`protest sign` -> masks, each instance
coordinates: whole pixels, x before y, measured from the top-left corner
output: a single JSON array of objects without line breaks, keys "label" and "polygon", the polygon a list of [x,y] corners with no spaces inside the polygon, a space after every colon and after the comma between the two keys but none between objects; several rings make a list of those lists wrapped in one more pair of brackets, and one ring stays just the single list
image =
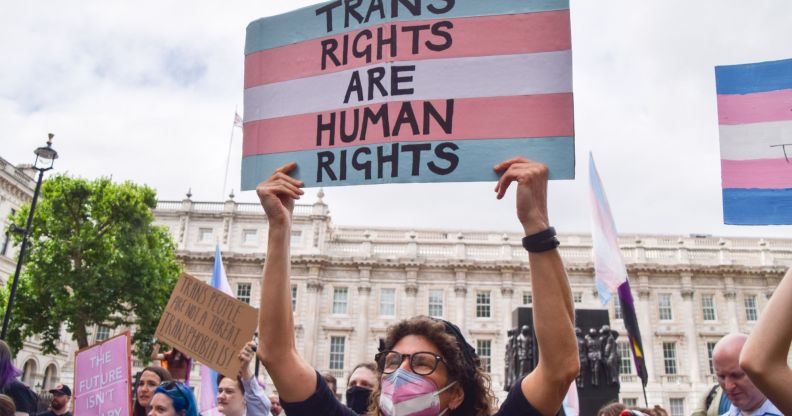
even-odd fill
[{"label": "protest sign", "polygon": [[129,331],[79,351],[75,353],[74,416],[125,416],[131,414],[131,341]]},{"label": "protest sign", "polygon": [[724,221],[727,224],[748,225],[792,224],[792,59],[786,60],[716,67],[717,96],[720,138]]},{"label": "protest sign", "polygon": [[362,0],[354,2],[335,0],[252,22],[248,27],[246,42],[242,178],[242,190],[253,189],[277,167],[295,160],[299,166],[292,174],[310,187],[407,182],[453,182],[497,180],[493,165],[519,154],[549,165],[551,179],[574,178],[574,141],[570,21],[568,0]]},{"label": "protest sign", "polygon": [[177,348],[185,354],[227,376],[236,376],[241,368],[238,354],[247,342],[251,341],[256,330],[258,314],[256,309],[245,303],[234,298],[187,274],[182,274],[170,297],[155,334],[159,340]]}]

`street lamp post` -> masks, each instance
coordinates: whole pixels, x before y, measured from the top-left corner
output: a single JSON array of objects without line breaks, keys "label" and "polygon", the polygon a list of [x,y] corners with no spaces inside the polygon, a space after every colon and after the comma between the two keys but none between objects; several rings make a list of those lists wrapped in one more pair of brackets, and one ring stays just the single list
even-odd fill
[{"label": "street lamp post", "polygon": [[52,147],[52,139],[54,135],[50,133],[48,136],[47,147],[41,146],[35,150],[36,158],[33,168],[39,171],[39,175],[31,204],[27,221],[24,231],[17,264],[9,297],[3,320],[2,333],[0,333],[0,339],[6,340],[10,318],[19,278],[27,247],[28,237],[32,223],[33,217],[43,178],[45,172],[52,169],[54,164],[54,160],[58,158],[58,154]]}]

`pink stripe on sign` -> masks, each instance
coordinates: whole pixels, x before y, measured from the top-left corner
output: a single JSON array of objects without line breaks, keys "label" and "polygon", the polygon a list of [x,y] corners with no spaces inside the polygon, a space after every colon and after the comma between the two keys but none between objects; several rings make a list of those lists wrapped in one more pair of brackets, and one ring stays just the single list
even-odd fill
[{"label": "pink stripe on sign", "polygon": [[723,188],[749,188],[772,189],[781,189],[792,188],[792,153],[788,162],[785,158],[777,159],[735,160],[721,160],[722,174],[722,184]]},{"label": "pink stripe on sign", "polygon": [[[360,140],[365,109],[369,108],[374,113],[379,112],[384,104],[342,109],[336,112],[306,114],[268,119],[244,123],[243,156],[320,149],[397,141],[404,142],[443,140],[517,138],[573,136],[573,97],[571,93],[560,93],[530,96],[512,96],[460,99],[453,101],[453,125],[451,134],[446,133],[434,117],[429,117],[429,134],[424,134],[425,103],[430,103],[444,121],[447,117],[448,104],[446,100],[399,102],[388,102],[389,137],[385,137],[382,119],[376,122],[368,121],[365,141]],[[420,133],[414,136],[409,123],[402,123],[398,137],[393,135],[394,125],[407,102],[413,112]],[[318,116],[322,114],[322,124],[331,122],[331,113],[335,113],[334,144],[330,145],[330,135],[327,130],[322,133],[322,144],[317,147]],[[341,118],[345,119],[345,132],[350,136],[357,127],[357,140],[346,143],[341,140]],[[355,123],[354,111],[358,111],[358,123]]]},{"label": "pink stripe on sign", "polygon": [[[371,58],[354,56],[356,34],[363,34],[362,30],[322,39],[316,39],[253,53],[245,57],[245,88],[292,79],[302,78],[356,68],[388,61],[415,60],[536,53],[571,49],[569,10],[559,11],[451,19],[446,21],[435,20],[382,25],[368,28],[372,38],[360,37],[357,49],[362,51],[367,45],[371,46]],[[382,59],[377,59],[377,43],[378,31],[382,31],[382,37],[389,40],[392,36],[391,27],[396,27],[396,59],[390,56],[390,45],[383,46]],[[326,69],[322,71],[322,40],[334,39],[338,46],[333,54],[343,65],[336,67],[330,58],[326,59]],[[446,45],[447,39],[452,39],[452,45],[443,51],[433,51],[426,45],[427,41],[436,47]],[[345,36],[348,47],[347,62],[343,61]],[[420,31],[413,30],[403,31],[403,27],[415,27],[424,25]],[[418,42],[417,53],[413,53],[414,33]],[[454,26],[449,28],[447,22]]]},{"label": "pink stripe on sign", "polygon": [[718,95],[718,103],[719,125],[729,125],[776,121],[792,120],[792,89],[785,89],[766,92],[747,94],[724,94]]}]

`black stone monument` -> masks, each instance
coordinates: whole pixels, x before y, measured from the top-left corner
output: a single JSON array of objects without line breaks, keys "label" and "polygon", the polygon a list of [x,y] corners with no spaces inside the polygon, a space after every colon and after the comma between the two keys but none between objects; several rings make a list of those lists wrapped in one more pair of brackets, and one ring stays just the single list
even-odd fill
[{"label": "black stone monument", "polygon": [[[619,377],[618,370],[620,359],[616,345],[618,334],[609,328],[609,316],[607,310],[590,310],[580,309],[575,311],[576,329],[581,369],[577,382],[578,395],[581,415],[593,415],[604,405],[618,400],[619,388]],[[508,330],[507,344],[505,349],[506,361],[504,390],[508,390],[514,382],[534,369],[538,361],[538,346],[535,339],[532,311],[531,307],[519,307],[513,311],[512,318],[513,329]]]}]

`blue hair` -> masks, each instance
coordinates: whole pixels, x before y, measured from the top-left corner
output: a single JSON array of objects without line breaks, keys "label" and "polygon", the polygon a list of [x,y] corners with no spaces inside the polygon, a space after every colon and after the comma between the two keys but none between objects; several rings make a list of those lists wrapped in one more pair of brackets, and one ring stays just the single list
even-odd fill
[{"label": "blue hair", "polygon": [[175,388],[167,389],[161,385],[156,388],[154,394],[162,393],[166,395],[171,399],[174,409],[177,413],[184,412],[184,416],[199,416],[197,409],[197,404],[192,391],[186,386],[183,383],[173,382]]}]

